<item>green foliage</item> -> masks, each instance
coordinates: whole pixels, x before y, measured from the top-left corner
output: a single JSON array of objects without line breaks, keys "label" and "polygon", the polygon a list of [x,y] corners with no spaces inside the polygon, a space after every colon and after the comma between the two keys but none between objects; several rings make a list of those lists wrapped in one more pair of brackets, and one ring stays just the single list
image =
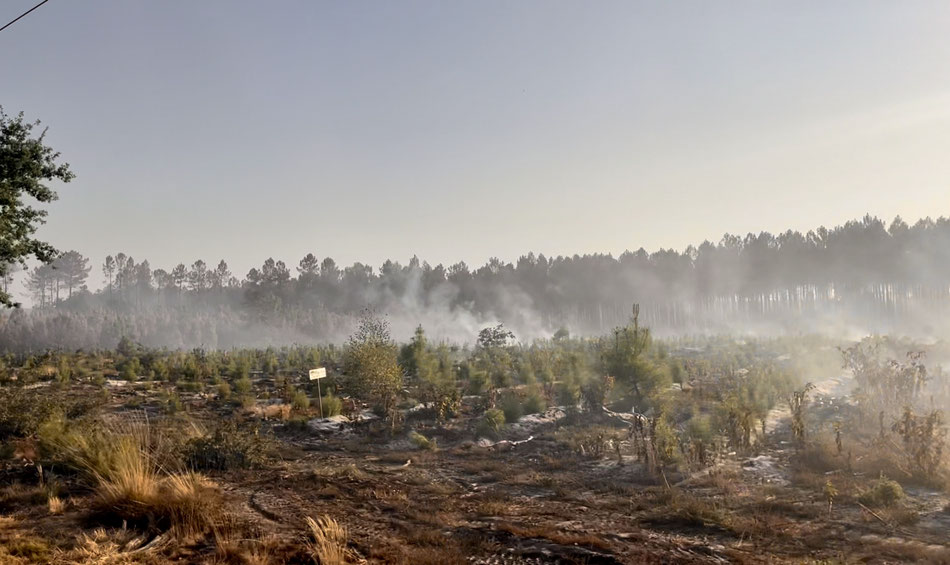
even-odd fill
[{"label": "green foliage", "polygon": [[435,439],[430,439],[419,433],[412,430],[409,435],[409,440],[416,448],[421,450],[436,451],[438,447]]},{"label": "green foliage", "polygon": [[517,393],[513,392],[509,392],[501,396],[499,401],[499,405],[504,414],[504,421],[507,423],[513,423],[518,421],[522,416],[524,412],[521,401]]},{"label": "green foliage", "polygon": [[653,398],[660,391],[667,389],[673,381],[668,366],[664,363],[658,363],[646,358],[653,344],[650,329],[642,328],[638,324],[639,307],[635,304],[633,319],[629,325],[615,329],[612,337],[602,338],[599,345],[600,353],[600,366],[603,374],[613,377],[618,384],[629,388],[633,393],[636,401],[640,404]]},{"label": "green foliage", "polygon": [[476,437],[485,437],[497,439],[501,430],[506,423],[504,411],[496,408],[493,408],[486,411],[476,428]]},{"label": "green foliage", "polygon": [[513,368],[511,352],[508,342],[514,339],[514,335],[500,324],[494,327],[483,328],[479,334],[473,358],[474,368],[484,374],[484,383],[489,396],[489,405],[494,406],[496,400],[494,391],[498,388],[509,386],[511,382],[511,375]]},{"label": "green foliage", "polygon": [[904,498],[905,494],[900,484],[895,481],[880,477],[871,488],[859,495],[858,500],[863,504],[870,507],[892,507]]},{"label": "green foliage", "polygon": [[398,355],[396,346],[390,339],[388,322],[367,311],[361,319],[358,329],[348,340],[344,357],[344,370],[348,377],[349,388],[355,395],[367,399],[386,415],[392,417],[394,426],[397,417],[396,406],[403,382],[403,375],[398,363]]},{"label": "green foliage", "polygon": [[160,399],[162,407],[166,414],[173,415],[180,413],[183,408],[183,406],[177,390],[173,389],[163,389]]},{"label": "green foliage", "polygon": [[310,406],[310,400],[306,393],[302,391],[296,391],[293,395],[291,402],[292,409],[298,411],[302,411],[307,410]]},{"label": "green foliage", "polygon": [[[68,184],[74,177],[67,164],[57,164],[60,154],[45,144],[45,130],[33,131],[40,126],[40,121],[26,122],[22,112],[14,116],[7,115],[0,106],[0,200],[2,207],[0,218],[0,279],[6,280],[11,267],[15,263],[23,263],[31,256],[47,264],[56,257],[56,250],[50,245],[35,238],[34,234],[47,215],[47,210],[33,206],[30,200],[43,204],[56,200],[57,195],[45,182],[57,180]],[[18,305],[3,284],[0,288],[0,305],[9,307]]]},{"label": "green foliage", "polygon": [[217,387],[217,391],[218,397],[221,401],[226,402],[230,400],[232,393],[231,386],[226,382],[220,382]]},{"label": "green foliage", "polygon": [[614,387],[614,377],[610,376],[605,376],[601,378],[591,378],[581,388],[581,395],[585,409],[589,412],[594,413],[599,413],[603,411],[608,395]]},{"label": "green foliage", "polygon": [[790,408],[792,419],[792,431],[797,447],[802,450],[805,447],[806,437],[805,413],[808,403],[808,395],[814,388],[813,383],[808,383],[802,390],[794,391],[790,396],[788,401]]},{"label": "green foliage", "polygon": [[889,416],[897,416],[904,407],[914,405],[928,378],[927,369],[923,363],[924,353],[920,351],[911,351],[906,354],[906,361],[900,361],[894,358],[897,345],[885,338],[877,337],[869,337],[841,351],[846,367],[851,370],[857,384],[856,390],[852,393],[852,397],[858,404],[860,410],[866,415],[873,416],[883,412]]},{"label": "green foliage", "polygon": [[322,397],[322,404],[323,416],[327,418],[341,414],[343,405],[342,400],[332,394],[329,392]]},{"label": "green foliage", "polygon": [[441,346],[434,351],[429,346],[423,328],[419,326],[410,342],[402,348],[400,355],[400,364],[415,389],[415,396],[427,406],[435,406],[440,420],[444,420],[458,411],[461,398],[458,391],[453,364],[447,347]]},{"label": "green foliage", "polygon": [[246,396],[250,394],[252,390],[253,384],[249,376],[245,375],[236,380],[234,383],[234,391],[240,396]]},{"label": "green foliage", "polygon": [[910,455],[916,473],[925,478],[935,478],[942,462],[948,431],[945,425],[942,410],[932,410],[923,416],[915,414],[910,406],[904,408],[903,415],[891,428],[902,437],[905,452]]},{"label": "green foliage", "polygon": [[523,412],[527,415],[540,413],[545,411],[547,407],[545,399],[537,389],[532,388],[527,393],[522,403]]},{"label": "green foliage", "polygon": [[36,432],[41,424],[57,411],[56,405],[49,397],[18,388],[2,388],[0,392],[0,440],[6,440],[10,438],[29,436]]}]

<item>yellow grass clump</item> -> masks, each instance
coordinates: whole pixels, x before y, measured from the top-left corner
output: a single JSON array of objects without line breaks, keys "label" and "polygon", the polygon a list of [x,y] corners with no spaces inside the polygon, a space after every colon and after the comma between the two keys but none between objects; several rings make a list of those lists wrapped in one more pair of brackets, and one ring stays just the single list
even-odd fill
[{"label": "yellow grass clump", "polygon": [[346,563],[346,542],[347,538],[346,529],[335,520],[327,516],[323,516],[315,520],[308,516],[306,520],[310,536],[307,542],[307,548],[314,562],[319,565],[342,565]]}]

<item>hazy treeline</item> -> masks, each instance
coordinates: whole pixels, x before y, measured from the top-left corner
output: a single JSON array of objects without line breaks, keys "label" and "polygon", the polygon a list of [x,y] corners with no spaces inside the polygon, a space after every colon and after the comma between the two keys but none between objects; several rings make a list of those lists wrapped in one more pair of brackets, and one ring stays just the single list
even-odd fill
[{"label": "hazy treeline", "polygon": [[387,260],[378,270],[359,262],[343,268],[332,259],[309,254],[292,266],[270,258],[238,280],[224,260],[210,266],[201,260],[161,270],[121,253],[108,257],[101,268],[107,284],[94,292],[84,285],[90,267],[77,252],[65,253],[59,263],[30,270],[28,282],[38,308],[7,314],[0,329],[0,341],[7,349],[112,346],[125,334],[149,345],[173,347],[255,345],[311,341],[338,341],[353,328],[354,316],[368,306],[388,315],[397,337],[407,337],[420,322],[435,337],[470,341],[480,328],[500,320],[522,337],[549,335],[563,326],[578,334],[597,333],[627,322],[633,302],[642,304],[641,321],[662,333],[674,331],[771,330],[811,331],[854,328],[863,331],[906,331],[910,324],[935,334],[950,302],[950,218],[924,219],[910,226],[898,217],[890,223],[868,216],[831,229],[822,227],[805,233],[726,235],[716,244],[707,241],[684,250],[628,251],[618,257],[602,254],[551,258],[529,252],[512,264],[493,258],[480,267],[431,265],[414,257],[405,265]]}]

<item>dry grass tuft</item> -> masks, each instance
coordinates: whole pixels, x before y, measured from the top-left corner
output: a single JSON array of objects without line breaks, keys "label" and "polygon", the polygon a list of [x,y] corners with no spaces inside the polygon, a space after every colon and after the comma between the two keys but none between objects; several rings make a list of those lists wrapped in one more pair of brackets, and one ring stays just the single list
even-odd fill
[{"label": "dry grass tuft", "polygon": [[323,516],[315,520],[310,517],[305,518],[311,538],[307,542],[307,549],[315,563],[319,565],[342,565],[346,563],[346,548],[347,536],[345,528],[330,517]]},{"label": "dry grass tuft", "polygon": [[168,456],[167,442],[145,423],[130,423],[71,429],[59,421],[44,430],[44,445],[60,460],[80,471],[95,488],[94,508],[99,517],[113,523],[124,522],[153,530],[167,530],[178,539],[192,539],[206,532],[218,514],[220,496],[217,487],[199,474],[188,472],[170,472],[160,459]]},{"label": "dry grass tuft", "polygon": [[106,565],[123,565],[141,562],[139,558],[132,552],[142,546],[146,539],[142,537],[138,537],[128,530],[118,530],[110,531],[100,528],[89,534],[84,533],[80,536],[74,549],[63,556],[63,561],[67,563]]},{"label": "dry grass tuft", "polygon": [[66,501],[62,499],[57,496],[50,496],[47,501],[49,512],[54,515],[63,513],[65,510],[67,505]]}]

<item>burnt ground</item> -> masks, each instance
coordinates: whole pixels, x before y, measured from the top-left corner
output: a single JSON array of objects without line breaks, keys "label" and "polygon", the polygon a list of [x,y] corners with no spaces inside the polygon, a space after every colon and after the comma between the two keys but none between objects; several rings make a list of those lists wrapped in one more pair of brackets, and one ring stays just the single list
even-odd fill
[{"label": "burnt ground", "polygon": [[[690,474],[673,472],[648,473],[637,460],[629,442],[621,444],[621,462],[614,451],[598,457],[579,452],[564,440],[565,434],[583,434],[599,423],[583,415],[573,423],[547,421],[532,428],[511,425],[503,435],[513,440],[532,439],[516,445],[474,441],[475,417],[463,417],[444,426],[410,418],[403,428],[417,430],[439,443],[436,450],[414,448],[406,431],[391,435],[385,424],[370,422],[327,432],[279,422],[273,425],[275,457],[260,468],[206,472],[224,493],[227,521],[206,538],[182,544],[108,523],[105,531],[85,509],[90,492],[64,478],[65,510],[53,514],[36,490],[37,469],[21,458],[7,461],[0,481],[5,493],[0,504],[0,543],[10,563],[116,563],[135,562],[256,563],[313,562],[303,551],[305,517],[328,515],[346,527],[351,561],[375,563],[589,563],[877,563],[950,562],[946,534],[950,516],[945,512],[946,498],[940,491],[910,489],[899,511],[875,511],[861,506],[856,494],[868,478],[833,471],[819,472],[798,469],[780,425],[756,459],[728,454],[710,468]],[[830,510],[822,486],[832,479],[840,492]],[[227,544],[245,548],[243,556],[221,550]],[[225,417],[206,406],[212,419]]]}]

